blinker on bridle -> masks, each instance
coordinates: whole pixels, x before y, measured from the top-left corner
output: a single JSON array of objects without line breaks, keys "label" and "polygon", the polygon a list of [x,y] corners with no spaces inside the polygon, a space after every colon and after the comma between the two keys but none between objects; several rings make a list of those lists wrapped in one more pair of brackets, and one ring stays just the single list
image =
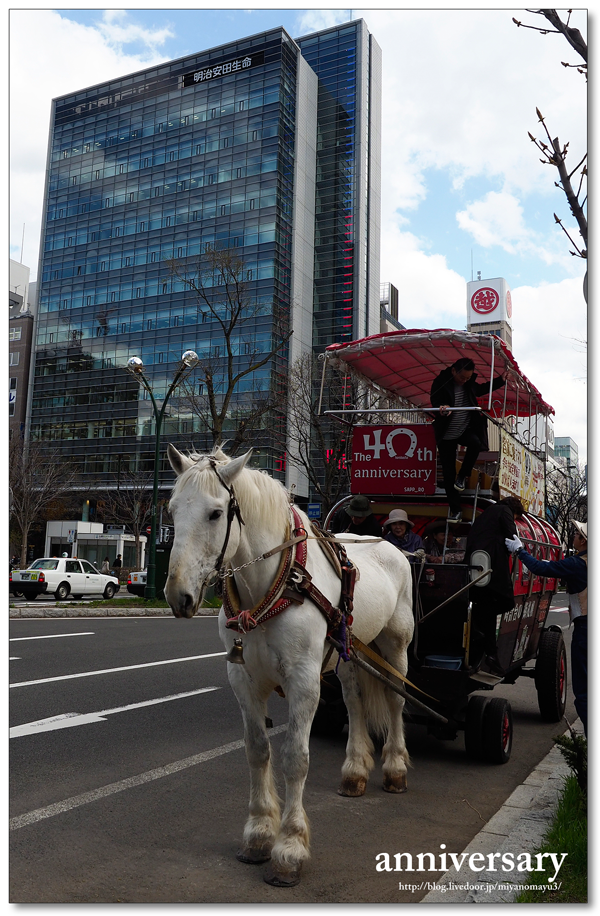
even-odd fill
[{"label": "blinker on bridle", "polygon": [[229,494],[229,502],[227,512],[227,528],[224,542],[214,567],[205,578],[203,583],[203,587],[208,587],[218,580],[219,578],[223,578],[222,564],[229,540],[234,517],[237,517],[240,526],[245,525],[241,512],[233,487],[228,485],[221,477],[216,466],[216,459],[209,457],[209,463],[221,484]]}]

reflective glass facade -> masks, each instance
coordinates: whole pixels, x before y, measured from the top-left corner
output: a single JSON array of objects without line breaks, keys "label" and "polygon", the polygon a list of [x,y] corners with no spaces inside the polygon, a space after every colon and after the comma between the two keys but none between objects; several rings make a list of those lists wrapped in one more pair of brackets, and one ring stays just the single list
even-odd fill
[{"label": "reflective glass facade", "polygon": [[[218,358],[224,343],[217,320],[200,308],[196,296],[169,272],[167,259],[190,264],[209,248],[232,249],[243,259],[248,295],[254,306],[252,326],[238,342],[235,358],[243,366],[248,336],[268,354],[276,331],[293,326],[292,277],[293,273],[294,165],[299,131],[315,128],[301,122],[297,108],[298,45],[280,28],[54,100],[39,275],[40,290],[30,431],[33,438],[47,440],[80,463],[83,485],[111,484],[124,469],[151,469],[154,452],[154,421],[150,403],[123,367],[131,355],[141,356],[158,400],[165,394],[184,350],[195,349],[201,359]],[[313,51],[301,52],[318,74],[322,68],[319,91],[313,345],[346,339],[359,311],[356,278],[364,268],[357,264],[354,242],[357,201],[355,188],[356,131],[351,68],[355,68],[357,36],[365,24],[352,23],[348,35]],[[265,390],[277,393],[279,406],[263,418],[251,437],[261,465],[284,480],[286,377],[288,350],[284,350],[241,385],[232,409]],[[211,446],[204,422],[172,396],[162,438],[186,449]],[[337,75],[330,74],[332,56],[338,55]]]}]

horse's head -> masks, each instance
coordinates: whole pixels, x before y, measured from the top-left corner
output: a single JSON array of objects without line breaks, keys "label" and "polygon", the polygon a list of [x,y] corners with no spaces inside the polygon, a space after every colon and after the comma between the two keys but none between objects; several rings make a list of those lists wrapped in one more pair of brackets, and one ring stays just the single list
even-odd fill
[{"label": "horse's head", "polygon": [[212,456],[187,457],[169,444],[168,457],[177,478],[169,506],[173,518],[175,530],[165,594],[175,616],[191,618],[200,606],[208,583],[218,566],[222,565],[235,554],[239,544],[241,524],[238,517],[233,510],[231,488],[236,477],[240,474],[250,457],[252,450],[238,458],[228,460],[222,452]]}]

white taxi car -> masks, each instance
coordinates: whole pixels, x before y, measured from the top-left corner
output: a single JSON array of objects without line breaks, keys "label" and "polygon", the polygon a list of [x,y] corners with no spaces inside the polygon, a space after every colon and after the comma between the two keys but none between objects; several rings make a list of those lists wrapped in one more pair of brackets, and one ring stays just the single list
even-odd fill
[{"label": "white taxi car", "polygon": [[114,576],[102,574],[87,560],[71,558],[55,558],[42,558],[35,561],[26,570],[12,570],[10,574],[10,592],[14,595],[21,594],[28,600],[34,599],[40,594],[53,594],[56,599],[65,600],[70,594],[75,598],[96,594],[110,600],[119,589],[119,580]]}]

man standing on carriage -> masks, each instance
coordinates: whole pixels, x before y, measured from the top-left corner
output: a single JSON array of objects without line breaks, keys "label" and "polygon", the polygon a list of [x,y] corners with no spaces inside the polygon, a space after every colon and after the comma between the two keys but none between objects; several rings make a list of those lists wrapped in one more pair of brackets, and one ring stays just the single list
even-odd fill
[{"label": "man standing on carriage", "polygon": [[514,593],[509,560],[510,556],[505,540],[518,537],[514,518],[520,518],[524,513],[524,508],[518,497],[506,497],[483,511],[472,524],[466,543],[465,562],[470,564],[472,552],[484,549],[490,556],[491,579],[485,587],[476,585],[471,589],[473,634],[470,651],[472,662],[477,666],[484,654],[486,667],[496,674],[501,672],[501,666],[497,656],[496,639],[496,621],[498,616],[512,609],[515,605]]},{"label": "man standing on carriage", "polygon": [[[472,359],[464,357],[459,359],[450,367],[442,370],[433,382],[430,393],[431,405],[441,409],[433,422],[434,432],[442,469],[444,485],[449,505],[449,521],[458,523],[462,517],[460,493],[464,491],[480,451],[488,449],[487,419],[482,412],[457,410],[461,407],[477,407],[477,399],[490,392],[490,383],[477,383],[474,363]],[[466,446],[466,451],[460,471],[456,475],[456,452],[458,444]],[[505,384],[505,380],[501,375],[491,382],[491,387],[494,391]]]}]

